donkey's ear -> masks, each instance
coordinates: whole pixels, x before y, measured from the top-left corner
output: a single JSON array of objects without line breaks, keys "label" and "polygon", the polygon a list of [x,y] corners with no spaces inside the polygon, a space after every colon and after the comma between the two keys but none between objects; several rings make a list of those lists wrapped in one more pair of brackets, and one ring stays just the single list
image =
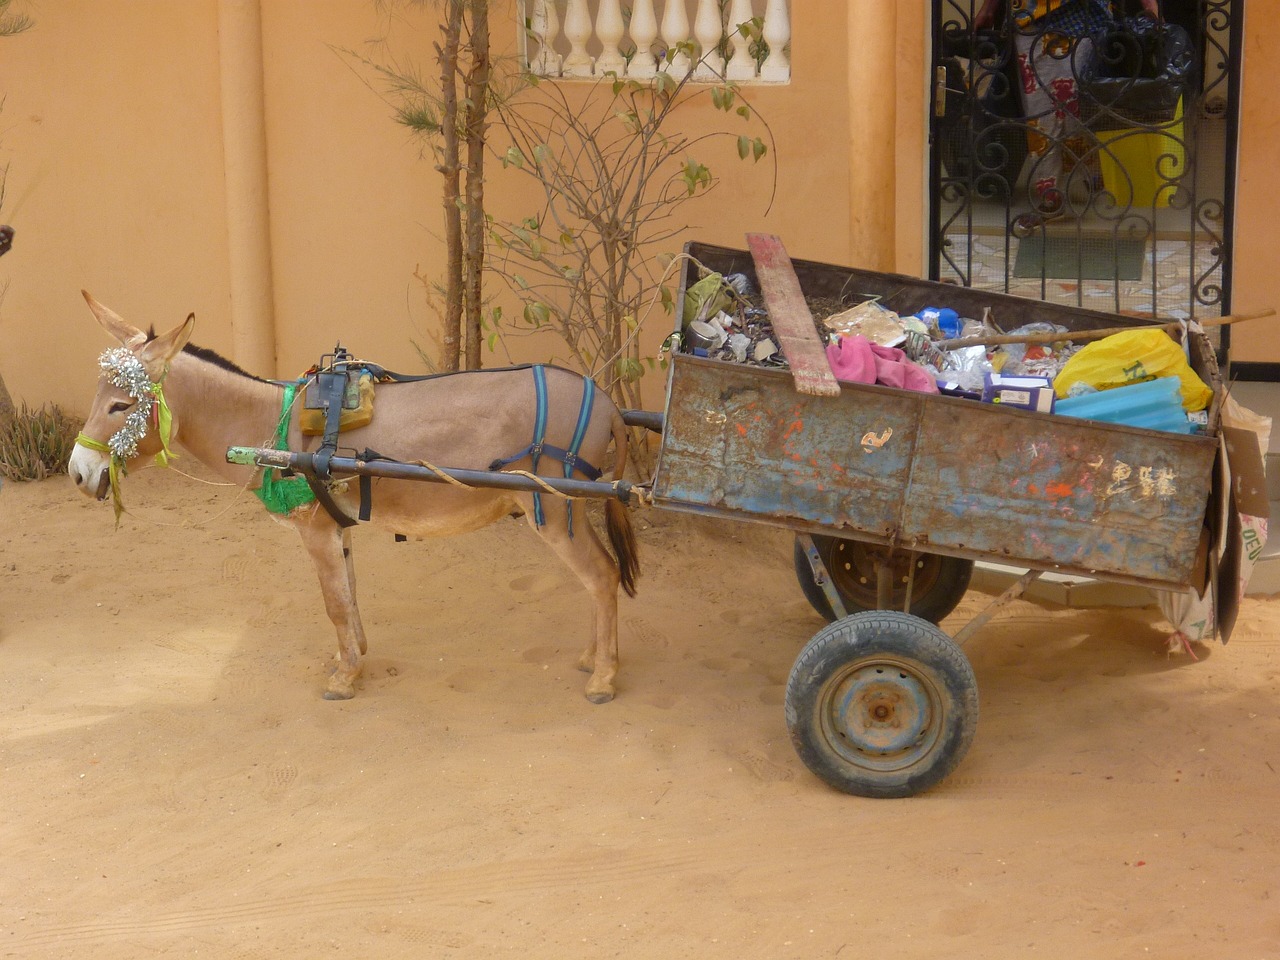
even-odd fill
[{"label": "donkey's ear", "polygon": [[190,313],[184,322],[163,335],[157,336],[147,342],[139,349],[135,351],[146,367],[153,380],[159,375],[161,368],[168,363],[180,352],[190,339],[195,326],[195,313]]},{"label": "donkey's ear", "polygon": [[128,349],[133,350],[146,341],[147,337],[146,333],[128,323],[113,311],[100,303],[90,294],[82,289],[82,294],[94,315],[102,326]]}]

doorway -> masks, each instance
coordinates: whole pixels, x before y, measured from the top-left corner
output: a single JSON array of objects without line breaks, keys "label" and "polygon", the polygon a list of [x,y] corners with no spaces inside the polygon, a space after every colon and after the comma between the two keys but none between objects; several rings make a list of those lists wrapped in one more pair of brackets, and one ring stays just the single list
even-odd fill
[{"label": "doorway", "polygon": [[[1068,0],[1060,5],[1042,0],[934,0],[930,174],[930,276],[936,280],[1134,316],[1190,319],[1223,315],[1230,310],[1231,244],[1239,95],[1241,0],[1160,0],[1158,21],[1144,14],[1140,0]],[[1036,7],[1056,10],[1032,19]]]}]

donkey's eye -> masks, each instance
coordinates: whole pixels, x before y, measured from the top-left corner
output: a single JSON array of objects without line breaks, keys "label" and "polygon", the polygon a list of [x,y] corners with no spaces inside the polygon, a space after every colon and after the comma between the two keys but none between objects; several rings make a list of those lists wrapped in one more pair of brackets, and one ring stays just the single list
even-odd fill
[{"label": "donkey's eye", "polygon": [[131,408],[134,404],[129,402],[117,401],[110,404],[109,409],[109,414],[115,414],[123,412]]}]

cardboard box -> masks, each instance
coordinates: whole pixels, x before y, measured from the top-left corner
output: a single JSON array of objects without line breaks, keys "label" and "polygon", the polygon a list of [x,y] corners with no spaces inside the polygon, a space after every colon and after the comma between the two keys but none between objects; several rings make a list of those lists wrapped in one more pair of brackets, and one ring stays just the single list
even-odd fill
[{"label": "cardboard box", "polygon": [[987,373],[984,378],[983,402],[996,403],[1012,407],[1044,413],[1052,413],[1055,395],[1052,383],[1049,379],[1040,377],[1022,377],[1006,376],[995,373]]}]

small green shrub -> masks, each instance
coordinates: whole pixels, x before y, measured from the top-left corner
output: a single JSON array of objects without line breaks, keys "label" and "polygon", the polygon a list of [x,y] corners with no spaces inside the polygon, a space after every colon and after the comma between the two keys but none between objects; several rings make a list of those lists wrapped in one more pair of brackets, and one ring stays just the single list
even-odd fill
[{"label": "small green shrub", "polygon": [[35,411],[30,410],[24,402],[8,421],[0,421],[0,477],[14,481],[43,479],[65,471],[81,424],[67,415],[56,405],[46,405]]}]

